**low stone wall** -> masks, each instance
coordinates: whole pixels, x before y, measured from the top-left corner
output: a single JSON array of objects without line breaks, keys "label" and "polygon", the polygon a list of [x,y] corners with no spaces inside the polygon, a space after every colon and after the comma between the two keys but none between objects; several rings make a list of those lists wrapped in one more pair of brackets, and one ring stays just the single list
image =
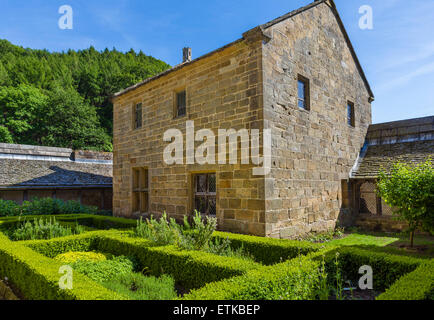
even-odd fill
[{"label": "low stone wall", "polygon": [[360,214],[356,219],[355,226],[367,231],[386,232],[398,232],[405,231],[408,226],[406,222],[394,220],[392,216],[379,216],[368,214]]}]

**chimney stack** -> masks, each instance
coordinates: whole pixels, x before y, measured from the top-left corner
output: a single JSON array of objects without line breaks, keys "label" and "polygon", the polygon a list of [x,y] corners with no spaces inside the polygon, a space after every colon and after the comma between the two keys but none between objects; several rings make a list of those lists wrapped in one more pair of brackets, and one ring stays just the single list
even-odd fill
[{"label": "chimney stack", "polygon": [[192,59],[192,49],[190,47],[186,47],[184,48],[183,49],[183,63],[190,62]]}]

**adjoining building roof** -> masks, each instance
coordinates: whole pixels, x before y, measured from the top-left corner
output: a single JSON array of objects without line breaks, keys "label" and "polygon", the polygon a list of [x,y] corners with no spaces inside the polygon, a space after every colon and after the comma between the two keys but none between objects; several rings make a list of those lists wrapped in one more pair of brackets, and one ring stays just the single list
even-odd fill
[{"label": "adjoining building roof", "polygon": [[372,125],[369,129],[366,143],[356,166],[351,175],[354,178],[377,178],[381,170],[388,172],[396,161],[417,164],[424,162],[429,158],[434,159],[434,116],[428,117],[380,124]]},{"label": "adjoining building roof", "polygon": [[73,151],[70,149],[20,145],[0,144],[0,189],[35,189],[52,187],[57,188],[112,187],[112,155],[109,153],[103,153],[83,151]]},{"label": "adjoining building roof", "polygon": [[[330,3],[330,7],[334,13],[346,41],[351,52],[353,58],[370,95],[370,102],[374,101],[374,95],[360,63],[350,39],[338,12],[335,4],[333,0],[313,0],[315,1],[301,8],[292,11],[271,21],[256,27],[251,30],[258,29],[264,32],[268,28],[278,23],[295,16],[305,11],[313,8],[322,3]],[[146,79],[136,84],[118,92],[113,95],[112,99],[123,95],[150,82],[155,80],[191,64],[210,56],[244,40],[245,36],[250,31],[243,33],[243,37],[222,47],[197,58],[193,60],[182,63],[152,77]],[[264,36],[269,36],[264,34]]]}]

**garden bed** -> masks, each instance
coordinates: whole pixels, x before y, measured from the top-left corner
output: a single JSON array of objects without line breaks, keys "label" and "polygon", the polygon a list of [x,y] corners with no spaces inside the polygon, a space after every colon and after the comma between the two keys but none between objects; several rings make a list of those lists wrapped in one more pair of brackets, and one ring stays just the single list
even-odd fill
[{"label": "garden bed", "polygon": [[[135,236],[133,229],[137,225],[136,221],[115,218],[84,215],[55,216],[61,223],[78,223],[89,228],[85,233],[46,240],[13,241],[0,232],[0,276],[9,278],[25,299],[60,300],[106,300],[143,299],[147,297],[136,293],[145,292],[150,287],[154,291],[170,292],[161,299],[206,300],[247,300],[320,299],[318,280],[327,273],[327,285],[323,285],[323,297],[331,298],[336,287],[336,269],[335,262],[337,252],[342,281],[350,280],[356,284],[360,276],[358,272],[361,265],[371,265],[374,273],[374,291],[354,291],[352,296],[344,290],[343,299],[427,299],[431,297],[434,285],[434,267],[430,260],[392,254],[388,252],[381,252],[368,247],[362,248],[352,242],[357,240],[351,236],[324,244],[317,244],[306,241],[279,240],[220,232],[214,232],[212,238],[217,244],[225,240],[230,242],[231,250],[243,249],[251,259],[240,256],[224,256],[204,251],[182,249],[174,245],[157,245],[151,241]],[[59,285],[59,268],[66,263],[55,258],[66,253],[72,254],[78,252],[105,254],[112,258],[126,257],[134,260],[135,266],[128,275],[114,283],[108,284],[83,271],[74,272],[74,287],[70,290],[60,290]],[[10,226],[17,223],[17,217],[0,219],[0,230],[10,230]],[[408,290],[410,280],[417,289]],[[323,263],[326,268],[321,272]],[[150,298],[158,299],[158,295]]]}]

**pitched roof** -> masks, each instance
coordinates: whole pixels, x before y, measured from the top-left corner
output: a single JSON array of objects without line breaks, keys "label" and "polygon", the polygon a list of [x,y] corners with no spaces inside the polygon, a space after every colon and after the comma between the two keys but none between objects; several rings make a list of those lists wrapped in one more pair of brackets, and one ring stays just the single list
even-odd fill
[{"label": "pitched roof", "polygon": [[376,178],[381,170],[388,172],[396,161],[417,164],[424,162],[429,158],[434,159],[434,117],[428,117],[408,120],[372,125],[369,129],[366,144],[356,165],[352,173],[352,178]]},{"label": "pitched roof", "polygon": [[[374,95],[368,82],[352,44],[337,10],[336,6],[333,0],[313,0],[315,1],[305,6],[281,16],[271,21],[254,28],[250,30],[259,29],[263,31],[276,24],[315,7],[320,4],[325,3],[330,3],[330,7],[335,15],[335,16],[347,43],[353,58],[364,82],[369,93],[372,102],[374,99]],[[243,34],[243,37],[220,48],[210,52],[193,60],[179,64],[161,73],[146,79],[136,84],[118,92],[113,95],[112,99],[123,95],[152,81],[153,81],[193,63],[203,59],[223,50],[233,45],[242,41],[249,30]]]},{"label": "pitched roof", "polygon": [[102,153],[82,151],[73,151],[70,149],[20,145],[0,144],[0,189],[42,188],[51,187],[69,187],[73,188],[84,187],[112,187],[112,155],[109,153]]},{"label": "pitched roof", "polygon": [[75,187],[106,186],[110,187],[112,184],[112,166],[104,164],[85,163],[54,161],[20,160],[11,159],[0,159],[0,187],[46,187],[50,186],[57,187]]}]

